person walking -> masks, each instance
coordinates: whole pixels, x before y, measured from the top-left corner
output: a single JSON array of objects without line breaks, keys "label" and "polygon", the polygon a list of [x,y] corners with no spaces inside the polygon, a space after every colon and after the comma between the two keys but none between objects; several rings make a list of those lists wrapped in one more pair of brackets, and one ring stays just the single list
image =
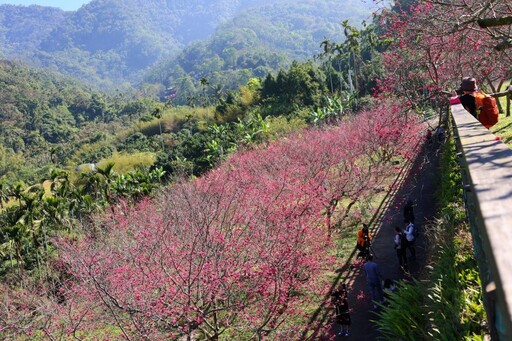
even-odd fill
[{"label": "person walking", "polygon": [[347,288],[345,283],[343,283],[332,293],[332,302],[334,307],[336,322],[338,324],[341,326],[341,330],[336,334],[339,336],[349,336],[350,334],[349,329],[351,322],[348,300],[348,293]]},{"label": "person walking", "polygon": [[[414,224],[410,221],[406,221],[407,225],[404,230],[405,235],[407,240],[407,245],[406,249],[409,249],[412,259],[416,259],[416,254],[414,245],[415,243],[415,228]],[[406,252],[404,249],[404,257]]]},{"label": "person walking", "polygon": [[397,256],[399,265],[402,270],[406,272],[408,271],[408,266],[406,254],[407,240],[404,234],[401,229],[397,226],[395,226],[394,247],[396,251]]},{"label": "person walking", "polygon": [[365,273],[370,291],[372,300],[374,303],[374,308],[377,308],[376,302],[383,303],[382,277],[380,270],[377,264],[373,260],[373,255],[369,254],[367,258],[367,262],[363,265],[363,269]]},{"label": "person walking", "polygon": [[412,200],[410,199],[409,198],[403,208],[403,212],[404,220],[407,220],[413,223],[414,223],[415,219],[414,212],[414,205]]},{"label": "person walking", "polygon": [[371,245],[372,236],[370,232],[369,233],[368,225],[364,223],[363,222],[363,227],[357,233],[357,248],[360,252],[359,251],[358,257],[361,258],[366,259],[370,252],[369,252]]}]

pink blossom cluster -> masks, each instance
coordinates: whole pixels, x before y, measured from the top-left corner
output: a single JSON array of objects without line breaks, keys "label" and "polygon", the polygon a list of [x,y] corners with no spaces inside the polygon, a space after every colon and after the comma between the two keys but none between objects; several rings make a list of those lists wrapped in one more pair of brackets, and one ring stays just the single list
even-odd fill
[{"label": "pink blossom cluster", "polygon": [[503,17],[512,15],[512,4],[506,1],[491,1],[492,5],[486,7],[479,1],[473,0],[441,2],[434,0],[419,1],[405,10],[384,11],[380,17],[385,33],[384,38],[392,42],[382,57],[387,71],[386,77],[378,81],[378,92],[399,94],[411,107],[422,106],[426,103],[436,106],[447,101],[447,96],[439,90],[456,90],[463,76],[474,76],[480,84],[486,84],[492,92],[497,91],[512,74],[510,53],[496,48],[498,37],[503,35],[503,27],[482,29],[476,24],[476,19],[490,17]]}]

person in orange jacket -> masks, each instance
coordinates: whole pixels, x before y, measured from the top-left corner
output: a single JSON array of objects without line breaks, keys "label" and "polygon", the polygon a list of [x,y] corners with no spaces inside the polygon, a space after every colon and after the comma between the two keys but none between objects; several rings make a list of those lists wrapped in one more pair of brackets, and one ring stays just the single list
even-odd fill
[{"label": "person in orange jacket", "polygon": [[499,119],[499,109],[496,102],[496,99],[490,95],[483,92],[477,85],[475,78],[469,77],[462,78],[460,89],[455,92],[459,95],[460,102],[467,111],[476,118],[488,129],[497,123]]},{"label": "person in orange jacket", "polygon": [[369,248],[371,244],[372,236],[368,229],[368,225],[364,223],[363,222],[363,227],[357,233],[357,249],[360,251],[359,256],[360,257],[366,258],[369,254]]}]

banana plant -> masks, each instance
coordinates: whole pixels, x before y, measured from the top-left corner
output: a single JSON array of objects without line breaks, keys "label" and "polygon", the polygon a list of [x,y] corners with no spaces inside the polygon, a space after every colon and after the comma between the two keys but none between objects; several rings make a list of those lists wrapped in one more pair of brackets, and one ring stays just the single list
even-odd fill
[{"label": "banana plant", "polygon": [[218,141],[214,139],[206,143],[205,154],[206,152],[206,159],[208,162],[210,166],[212,166],[222,157],[223,153],[223,149],[219,142]]},{"label": "banana plant", "polygon": [[239,119],[239,123],[237,123],[237,128],[241,133],[242,139],[241,137],[241,142],[247,144],[252,144],[258,142],[262,134],[266,133],[270,130],[270,126],[266,120],[262,118],[261,114],[257,113],[254,117],[251,117],[248,121],[244,122]]}]

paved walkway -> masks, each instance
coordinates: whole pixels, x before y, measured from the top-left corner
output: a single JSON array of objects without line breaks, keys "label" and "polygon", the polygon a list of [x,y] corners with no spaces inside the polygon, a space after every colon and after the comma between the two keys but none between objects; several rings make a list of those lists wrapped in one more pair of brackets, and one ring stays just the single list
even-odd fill
[{"label": "paved walkway", "polygon": [[[438,152],[430,145],[418,158],[404,178],[400,187],[390,200],[376,223],[372,226],[374,235],[372,247],[375,255],[374,260],[379,266],[384,278],[389,278],[395,280],[409,280],[420,275],[426,263],[424,230],[428,228],[433,220],[436,210],[435,200],[433,196],[436,188],[439,171],[439,161]],[[376,325],[370,321],[377,319],[370,297],[364,273],[360,267],[351,268],[341,269],[340,279],[351,285],[352,289],[349,293],[349,304],[352,310],[351,316],[352,322],[350,337],[337,337],[336,340],[349,340],[368,341],[377,340],[380,335]],[[395,224],[404,229],[402,208],[408,198],[412,199],[415,205],[414,209],[416,224],[419,234],[416,240],[416,260],[409,259],[409,275],[404,274],[399,267],[393,240],[395,234],[394,229]],[[341,327],[333,324],[331,335],[335,335]],[[364,298],[360,297],[363,292]]]}]

